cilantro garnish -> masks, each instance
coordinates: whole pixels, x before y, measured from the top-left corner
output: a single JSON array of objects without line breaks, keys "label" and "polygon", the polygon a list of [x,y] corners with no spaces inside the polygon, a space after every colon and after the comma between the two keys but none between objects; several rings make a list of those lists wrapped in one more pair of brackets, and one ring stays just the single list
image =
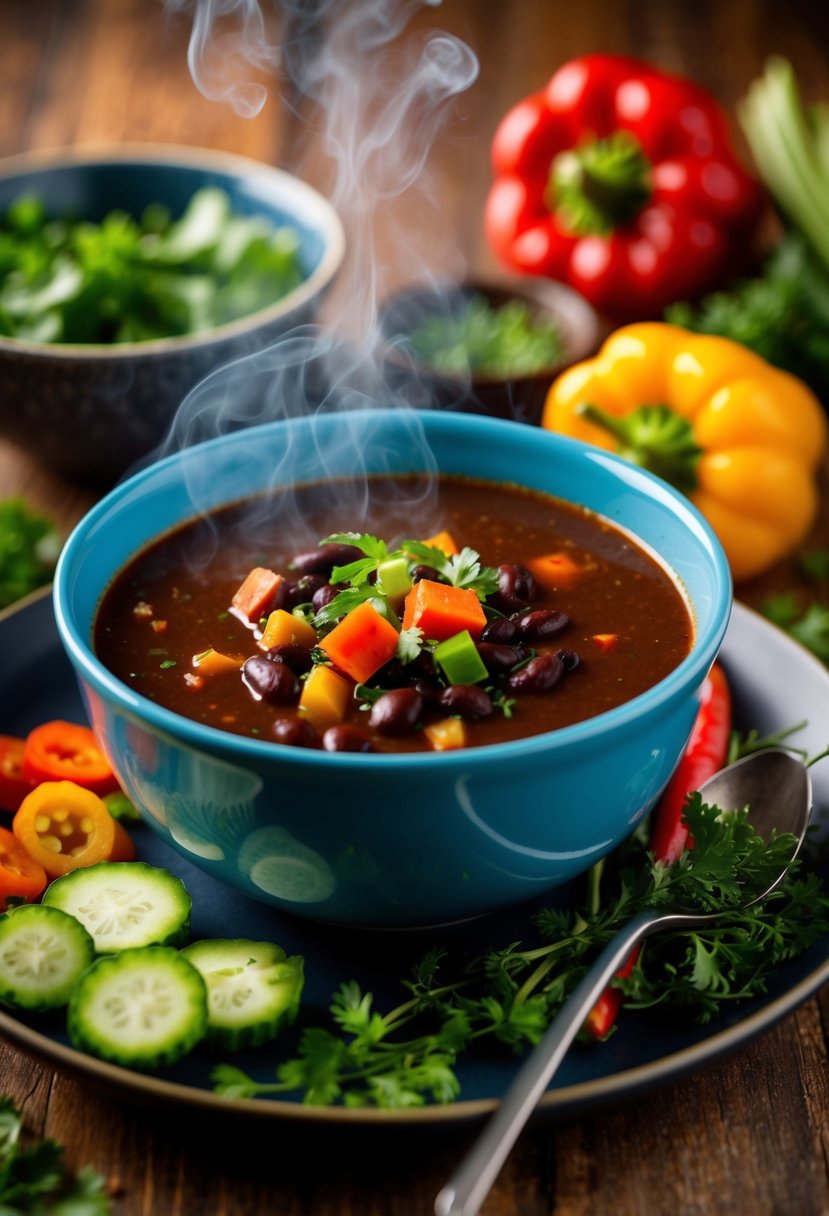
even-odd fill
[{"label": "cilantro garnish", "polygon": [[22,1118],[10,1097],[0,1098],[0,1210],[10,1215],[30,1213],[34,1216],[49,1213],[77,1216],[108,1216],[112,1211],[111,1201],[106,1192],[104,1178],[89,1168],[82,1169],[74,1176],[67,1171],[61,1146],[51,1140],[42,1141],[25,1150],[20,1147]]},{"label": "cilantro garnish", "polygon": [[54,526],[48,518],[34,511],[20,498],[11,498],[0,501],[0,609],[10,604],[48,582],[52,576],[60,545]]},{"label": "cilantro garnish", "polygon": [[792,862],[783,883],[760,904],[744,907],[746,888],[762,891],[792,855],[794,838],[784,833],[765,843],[753,830],[746,811],[723,812],[695,795],[690,798],[685,812],[694,846],[669,867],[654,859],[642,834],[635,834],[616,855],[615,893],[601,906],[589,898],[584,908],[546,908],[532,917],[527,941],[496,945],[477,958],[455,962],[444,951],[432,949],[401,984],[408,995],[392,1010],[382,1013],[355,980],[342,984],[331,1000],[331,1026],[307,1026],[301,1036],[297,1056],[279,1064],[274,1082],[260,1083],[235,1066],[221,1065],[211,1074],[217,1093],[242,1097],[299,1091],[307,1103],[402,1107],[454,1100],[460,1089],[455,1067],[459,1055],[470,1045],[487,1039],[514,1049],[536,1044],[596,954],[639,911],[677,904],[722,912],[717,921],[693,929],[665,932],[651,938],[628,979],[619,980],[630,1011],[660,1005],[668,1016],[683,1016],[704,1023],[735,1002],[764,992],[774,967],[801,954],[829,931],[829,896],[815,874],[802,874],[802,861]]}]

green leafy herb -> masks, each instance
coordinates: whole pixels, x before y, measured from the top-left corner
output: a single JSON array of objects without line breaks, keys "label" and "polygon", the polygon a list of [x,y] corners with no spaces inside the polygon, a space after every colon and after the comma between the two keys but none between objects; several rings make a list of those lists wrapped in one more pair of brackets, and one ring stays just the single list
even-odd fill
[{"label": "green leafy herb", "polygon": [[498,573],[496,569],[481,565],[479,553],[468,547],[464,547],[459,554],[447,554],[439,548],[414,540],[407,540],[402,542],[400,550],[415,557],[421,562],[431,566],[452,586],[474,590],[481,601],[498,590]]},{"label": "green leafy herb", "polygon": [[12,1100],[7,1097],[0,1099],[0,1211],[3,1216],[109,1216],[113,1208],[105,1189],[105,1179],[86,1167],[73,1176],[66,1170],[62,1148],[53,1141],[43,1141],[25,1150],[19,1147],[23,1121]]},{"label": "green leafy herb", "polygon": [[794,837],[779,834],[766,844],[752,829],[746,811],[722,812],[692,795],[685,813],[695,846],[670,867],[655,861],[639,833],[621,849],[615,895],[602,905],[590,898],[586,908],[546,908],[534,916],[532,940],[491,949],[448,975],[450,958],[438,949],[427,954],[403,985],[409,996],[387,1013],[376,1009],[373,996],[353,981],[342,985],[331,1001],[332,1027],[307,1027],[300,1038],[298,1056],[279,1065],[275,1081],[261,1084],[237,1068],[222,1065],[212,1073],[217,1092],[241,1097],[300,1090],[306,1103],[404,1107],[452,1100],[460,1090],[455,1068],[458,1055],[474,1042],[489,1038],[514,1050],[536,1043],[597,954],[625,922],[640,911],[676,903],[722,913],[716,922],[698,929],[666,932],[652,938],[624,986],[627,1008],[642,1009],[657,1005],[704,1023],[734,1001],[763,993],[775,966],[802,953],[829,931],[829,898],[815,875],[800,875],[800,862],[793,862],[782,885],[762,903],[745,908],[746,890],[763,891],[792,855]]},{"label": "green leafy herb", "polygon": [[8,498],[0,502],[0,608],[5,607],[49,581],[52,575],[60,546],[59,539],[50,519],[32,510],[22,498]]},{"label": "green leafy herb", "polygon": [[[399,629],[399,620],[379,585],[369,581],[383,563],[400,557],[429,565],[451,585],[474,590],[482,601],[498,588],[498,572],[493,568],[482,566],[478,553],[466,546],[458,555],[448,555],[438,548],[419,541],[405,540],[391,552],[384,541],[370,534],[344,532],[330,535],[322,540],[320,544],[336,543],[349,544],[361,550],[365,556],[345,565],[333,569],[329,578],[332,584],[345,583],[349,585],[317,612],[313,622],[318,629],[333,625],[344,615],[368,600]],[[407,662],[416,656],[414,637],[401,638],[401,661]]]},{"label": "green leafy herb", "polygon": [[797,598],[793,593],[784,593],[768,599],[762,606],[763,613],[776,624],[782,628],[825,663],[829,663],[829,606],[813,601],[801,612]]},{"label": "green leafy herb", "polygon": [[140,219],[113,210],[99,224],[73,219],[49,219],[40,200],[21,197],[0,218],[0,334],[40,342],[83,343],[134,342],[199,332],[250,314],[276,301],[302,281],[296,231],[274,225],[264,217],[235,215],[226,192],[208,187],[194,194],[184,214],[176,221],[160,206],[147,208]]},{"label": "green leafy herb", "polygon": [[561,335],[552,320],[534,315],[529,306],[518,299],[510,300],[498,307],[491,306],[485,297],[478,295],[471,298],[461,309],[427,317],[408,337],[408,343],[419,360],[438,371],[455,376],[478,374],[502,377],[528,375],[553,367],[561,360],[563,351]]},{"label": "green leafy herb", "polygon": [[404,665],[416,659],[423,649],[423,632],[417,625],[401,631],[398,638],[396,656]]},{"label": "green leafy herb", "polygon": [[829,273],[799,233],[788,232],[764,264],[758,277],[739,282],[729,289],[706,297],[697,306],[678,302],[667,309],[666,320],[698,333],[720,335],[744,345],[774,365],[803,379],[823,401],[829,401]]}]

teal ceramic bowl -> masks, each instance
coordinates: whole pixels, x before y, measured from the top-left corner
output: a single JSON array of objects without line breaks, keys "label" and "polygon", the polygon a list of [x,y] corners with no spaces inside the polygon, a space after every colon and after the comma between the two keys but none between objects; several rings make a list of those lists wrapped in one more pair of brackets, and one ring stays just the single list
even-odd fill
[{"label": "teal ceramic bowl", "polygon": [[195,191],[209,185],[225,190],[236,214],[264,216],[275,224],[293,226],[299,237],[298,257],[304,278],[300,285],[265,308],[236,321],[192,336],[113,345],[42,344],[0,336],[0,435],[21,446],[58,472],[108,485],[162,441],[184,396],[215,368],[267,346],[290,329],[314,319],[318,304],[341,266],[345,245],[342,225],[332,206],[306,183],[276,168],[225,152],[168,145],[124,145],[100,150],[79,148],[26,154],[0,161],[0,214],[22,193],[41,197],[50,217],[70,216],[97,222],[115,208],[137,216],[152,202],[167,205],[174,218],[182,214]]},{"label": "teal ceramic bowl", "polygon": [[[531,898],[585,871],[629,834],[650,810],[677,762],[695,717],[698,691],[723,639],[730,612],[731,586],[726,557],[709,527],[688,501],[660,480],[605,452],[541,430],[472,415],[378,409],[287,420],[232,434],[153,465],[117,487],[84,518],[65,545],[55,579],[55,609],[60,636],[78,677],[91,722],[123,785],[155,829],[192,863],[248,895],[321,922],[373,927],[422,926],[460,920]],[[179,716],[139,696],[106,671],[91,649],[92,624],[100,598],[117,571],[147,542],[197,513],[280,484],[354,475],[355,467],[378,473],[433,469],[497,481],[514,481],[585,505],[639,537],[672,570],[689,597],[697,627],[692,652],[668,677],[642,695],[613,710],[567,728],[513,742],[453,752],[417,755],[322,753],[219,732]]]}]

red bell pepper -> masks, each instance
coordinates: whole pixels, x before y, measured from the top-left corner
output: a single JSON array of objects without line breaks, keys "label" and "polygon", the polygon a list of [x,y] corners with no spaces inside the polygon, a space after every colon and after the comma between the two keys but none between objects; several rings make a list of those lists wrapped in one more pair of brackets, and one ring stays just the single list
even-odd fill
[{"label": "red bell pepper", "polygon": [[32,783],[23,774],[24,739],[0,734],[0,809],[15,813],[24,797],[32,790]]},{"label": "red bell pepper", "polygon": [[494,253],[512,269],[567,282],[615,322],[658,317],[669,302],[696,297],[739,273],[748,263],[762,207],[762,189],[738,162],[732,150],[726,118],[714,98],[698,84],[627,57],[591,53],[560,66],[546,87],[517,104],[499,123],[492,146],[493,183],[485,207],[485,231]]},{"label": "red bell pepper", "polygon": [[[727,758],[732,722],[730,690],[723,669],[715,663],[701,687],[699,707],[693,728],[682,757],[652,814],[651,827],[651,851],[656,859],[670,865],[680,857],[684,848],[693,846],[683,815],[688,794],[696,790],[723,767]],[[602,1039],[610,1032],[623,1002],[622,989],[608,985],[586,1019],[585,1028],[593,1038]],[[640,949],[636,947],[616,974],[620,978],[627,978],[633,970]]]}]

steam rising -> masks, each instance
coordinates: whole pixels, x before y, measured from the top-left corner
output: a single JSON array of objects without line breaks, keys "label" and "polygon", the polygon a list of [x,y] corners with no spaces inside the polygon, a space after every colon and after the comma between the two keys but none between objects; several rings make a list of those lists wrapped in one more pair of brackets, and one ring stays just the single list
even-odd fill
[{"label": "steam rising", "polygon": [[[431,269],[424,265],[424,238],[395,219],[393,200],[406,193],[406,214],[417,214],[426,229],[433,274],[462,273],[458,255],[430,187],[427,159],[454,99],[474,82],[479,67],[472,51],[460,40],[441,30],[402,36],[423,0],[287,0],[266,13],[258,0],[168,0],[168,9],[194,13],[188,60],[194,82],[206,97],[231,104],[240,116],[258,115],[273,90],[305,125],[302,149],[289,168],[309,181],[322,170],[326,181],[313,181],[338,212],[346,230],[347,258],[329,302],[325,326],[305,324],[282,337],[267,350],[225,366],[202,382],[184,401],[163,450],[167,452],[249,425],[309,412],[349,411],[356,406],[396,404],[384,377],[377,323],[378,303],[395,279],[422,281]],[[355,467],[359,466],[359,442],[355,442]],[[190,487],[198,506],[198,486]],[[383,250],[376,238],[383,228]]]}]

